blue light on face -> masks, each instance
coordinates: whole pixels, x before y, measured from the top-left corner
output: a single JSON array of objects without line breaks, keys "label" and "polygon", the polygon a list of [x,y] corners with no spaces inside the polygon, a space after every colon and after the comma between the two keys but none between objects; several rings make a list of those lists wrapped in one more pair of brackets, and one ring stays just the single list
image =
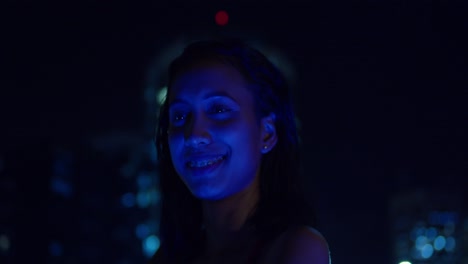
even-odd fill
[{"label": "blue light on face", "polygon": [[261,143],[261,137],[262,130],[259,126],[259,121],[255,111],[255,100],[246,80],[237,69],[225,64],[216,64],[196,68],[179,75],[173,83],[169,96],[169,134],[168,138],[169,148],[175,170],[195,197],[208,200],[218,200],[255,186],[251,184],[256,178],[262,155],[258,148]]}]

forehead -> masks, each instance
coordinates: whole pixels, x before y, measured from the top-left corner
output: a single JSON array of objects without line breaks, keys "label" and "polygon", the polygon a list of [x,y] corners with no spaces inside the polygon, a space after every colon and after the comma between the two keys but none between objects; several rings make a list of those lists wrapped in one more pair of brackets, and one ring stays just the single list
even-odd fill
[{"label": "forehead", "polygon": [[247,99],[252,96],[248,86],[249,84],[238,70],[229,65],[219,63],[215,64],[209,64],[196,66],[184,71],[176,76],[169,91],[169,101],[179,97],[193,97],[207,93],[218,92],[228,94],[238,99]]}]

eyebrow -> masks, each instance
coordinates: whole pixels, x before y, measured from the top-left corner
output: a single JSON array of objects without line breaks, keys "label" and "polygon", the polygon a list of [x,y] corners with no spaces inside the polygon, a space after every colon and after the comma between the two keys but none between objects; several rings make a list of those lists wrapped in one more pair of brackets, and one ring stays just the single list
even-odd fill
[{"label": "eyebrow", "polygon": [[[223,91],[213,91],[205,94],[202,99],[204,100],[209,99],[215,97],[224,97],[229,99],[238,104],[240,103],[236,101],[236,100],[227,93]],[[169,107],[170,107],[176,104],[183,103],[188,103],[188,101],[180,98],[176,98],[171,102],[169,103]]]}]

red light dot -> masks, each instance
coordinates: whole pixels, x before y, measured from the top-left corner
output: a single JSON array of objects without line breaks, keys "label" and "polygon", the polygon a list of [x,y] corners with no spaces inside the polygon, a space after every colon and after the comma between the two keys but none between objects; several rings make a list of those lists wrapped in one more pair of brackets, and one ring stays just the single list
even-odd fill
[{"label": "red light dot", "polygon": [[218,25],[223,26],[227,24],[229,19],[229,17],[226,11],[220,10],[222,11],[218,11],[215,16],[215,20]]}]

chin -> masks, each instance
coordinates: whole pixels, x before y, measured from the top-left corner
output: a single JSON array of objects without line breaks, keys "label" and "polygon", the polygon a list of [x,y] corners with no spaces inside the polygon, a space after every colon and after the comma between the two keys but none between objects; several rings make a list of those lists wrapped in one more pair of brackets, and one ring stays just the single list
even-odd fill
[{"label": "chin", "polygon": [[221,200],[226,197],[220,195],[204,194],[196,194],[195,197],[201,200],[210,201],[216,201]]},{"label": "chin", "polygon": [[193,195],[197,198],[201,200],[210,201],[218,201],[230,196],[229,194],[214,192],[201,191],[199,192],[192,192]]}]

